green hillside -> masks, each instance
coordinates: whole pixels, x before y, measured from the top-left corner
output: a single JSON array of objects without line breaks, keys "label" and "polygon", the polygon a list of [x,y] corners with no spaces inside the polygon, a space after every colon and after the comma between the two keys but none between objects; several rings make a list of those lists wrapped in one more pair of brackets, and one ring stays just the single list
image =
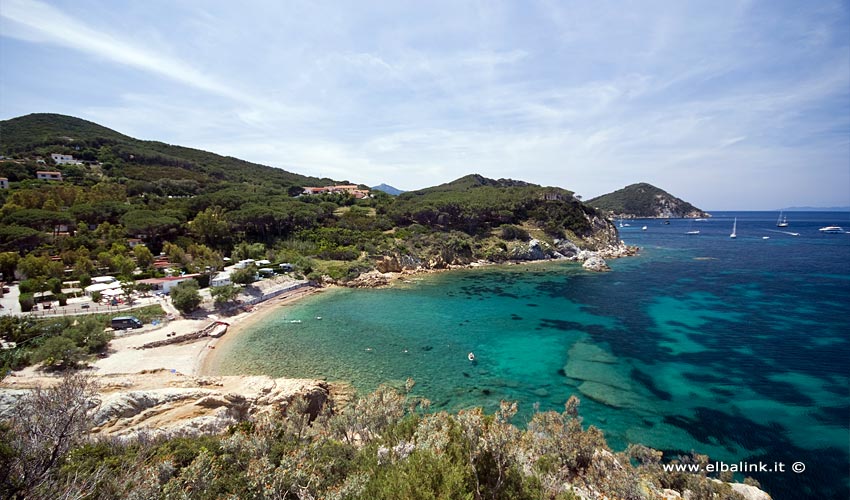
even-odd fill
[{"label": "green hillside", "polygon": [[[82,169],[65,167],[74,173],[100,175],[131,181],[151,182],[163,179],[183,182],[183,191],[214,187],[224,181],[283,187],[333,183],[331,179],[319,179],[200,150],[132,138],[92,122],[73,117],[56,114],[31,114],[0,122],[0,154],[10,158],[29,158],[40,155],[50,164],[50,153],[70,154],[86,163],[98,163],[103,167]],[[0,171],[0,175],[16,181],[29,177],[26,172],[4,166]],[[170,194],[196,194],[182,192]],[[36,177],[32,171],[29,178]]]},{"label": "green hillside", "polygon": [[605,195],[600,196],[587,201],[586,204],[604,211],[609,212],[618,217],[662,217],[671,218],[694,217],[708,217],[705,212],[659,188],[647,183],[637,183]]},{"label": "green hillside", "polygon": [[[313,279],[347,281],[392,259],[420,268],[467,264],[480,259],[500,261],[523,257],[532,237],[554,249],[557,240],[569,239],[582,248],[603,248],[617,243],[616,230],[594,209],[578,201],[569,190],[507,179],[492,180],[477,174],[395,197],[379,192],[360,200],[346,192],[302,195],[303,186],[332,183],[330,179],[318,179],[189,148],[135,139],[85,120],[54,114],[35,114],[0,122],[0,149],[7,158],[0,160],[0,177],[8,177],[11,187],[0,191],[0,273],[36,280],[28,288],[41,289],[47,279],[69,277],[83,281],[103,273],[135,279],[161,275],[148,256],[165,253],[173,270],[201,274],[224,266],[224,257],[292,263],[297,273]],[[59,170],[63,180],[49,182],[36,179],[36,170]],[[80,164],[53,164],[52,153],[71,154]]]}]

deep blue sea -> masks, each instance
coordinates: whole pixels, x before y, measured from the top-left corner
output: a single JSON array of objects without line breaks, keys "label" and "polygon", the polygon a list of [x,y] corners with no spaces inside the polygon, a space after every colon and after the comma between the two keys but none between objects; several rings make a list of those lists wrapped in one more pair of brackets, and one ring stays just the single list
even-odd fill
[{"label": "deep blue sea", "polygon": [[[433,409],[455,410],[477,404],[493,412],[503,398],[520,402],[519,424],[535,410],[561,410],[569,395],[578,394],[585,423],[600,426],[614,450],[639,442],[665,451],[668,457],[693,450],[727,463],[783,462],[787,472],[752,473],[776,499],[849,498],[850,442],[850,234],[821,234],[817,228],[835,224],[850,230],[850,213],[789,212],[787,228],[777,228],[777,212],[715,212],[710,220],[633,220],[619,231],[623,240],[642,249],[637,257],[610,261],[612,273],[589,273],[573,263],[548,263],[480,268],[424,276],[388,289],[327,291],[286,307],[242,334],[217,356],[215,371],[223,374],[252,373],[349,381],[365,392],[382,383],[401,384],[409,376],[417,381],[414,392],[431,400]],[[804,462],[806,471],[797,475],[789,470],[793,462]],[[738,238],[728,238],[736,216]],[[474,351],[476,363],[466,358]]]}]

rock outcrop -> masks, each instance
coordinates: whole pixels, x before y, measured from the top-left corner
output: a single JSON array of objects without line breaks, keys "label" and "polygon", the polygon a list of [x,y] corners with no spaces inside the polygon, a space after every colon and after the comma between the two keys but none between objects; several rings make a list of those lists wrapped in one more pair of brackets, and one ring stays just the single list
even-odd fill
[{"label": "rock outcrop", "polygon": [[[111,375],[99,377],[99,400],[93,402],[93,433],[130,439],[141,434],[157,436],[177,436],[221,433],[230,426],[250,417],[283,412],[298,398],[304,398],[312,418],[316,417],[330,396],[330,387],[326,382],[306,379],[274,379],[264,376],[189,377],[163,370],[153,372],[128,375]],[[0,388],[0,412],[9,410],[27,389]]]}]

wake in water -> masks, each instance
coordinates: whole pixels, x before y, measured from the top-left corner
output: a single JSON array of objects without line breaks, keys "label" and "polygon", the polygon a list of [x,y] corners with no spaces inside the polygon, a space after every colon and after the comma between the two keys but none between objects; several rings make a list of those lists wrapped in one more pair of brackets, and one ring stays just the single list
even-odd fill
[{"label": "wake in water", "polygon": [[768,229],[766,231],[785,234],[793,236],[800,236],[800,233],[792,232],[788,231],[784,231]]}]

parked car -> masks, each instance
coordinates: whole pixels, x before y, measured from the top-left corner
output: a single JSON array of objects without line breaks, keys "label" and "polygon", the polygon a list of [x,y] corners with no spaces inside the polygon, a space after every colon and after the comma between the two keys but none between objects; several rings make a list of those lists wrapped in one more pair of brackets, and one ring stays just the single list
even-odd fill
[{"label": "parked car", "polygon": [[123,329],[131,329],[142,328],[143,325],[139,319],[133,316],[119,316],[121,317],[116,317],[111,320],[111,327],[116,330]]}]

